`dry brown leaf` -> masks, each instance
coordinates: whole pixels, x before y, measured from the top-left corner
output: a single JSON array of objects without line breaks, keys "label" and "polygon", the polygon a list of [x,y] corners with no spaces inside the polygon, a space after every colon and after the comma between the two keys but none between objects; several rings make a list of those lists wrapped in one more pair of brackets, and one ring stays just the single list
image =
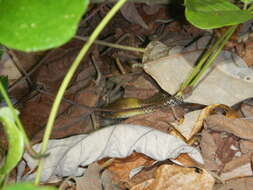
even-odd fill
[{"label": "dry brown leaf", "polygon": [[251,168],[251,163],[247,163],[243,165],[239,167],[238,167],[231,171],[230,172],[222,173],[220,176],[221,179],[226,181],[227,180],[238,178],[246,177],[251,176],[253,176],[252,167]]},{"label": "dry brown leaf", "polygon": [[162,5],[156,4],[145,4],[143,7],[143,11],[148,15],[152,15],[156,13],[160,10],[161,7],[162,9]]},{"label": "dry brown leaf", "polygon": [[142,18],[139,14],[136,8],[134,3],[130,2],[128,2],[123,5],[123,6],[120,10],[122,15],[123,15],[125,19],[134,24],[138,24],[144,28],[144,29],[148,29],[148,27],[144,20]]},{"label": "dry brown leaf", "polygon": [[103,190],[120,190],[120,189],[117,185],[113,180],[113,177],[111,173],[107,170],[106,170],[102,173],[101,178],[103,186]]},{"label": "dry brown leaf", "polygon": [[203,189],[207,190],[211,190],[213,187],[215,181],[214,179],[207,171],[195,168],[186,168],[174,165],[161,165],[156,171],[155,177],[154,180],[150,180],[147,182],[143,182],[143,183],[133,187],[131,190],[199,190],[203,190]]},{"label": "dry brown leaf", "polygon": [[231,133],[236,136],[244,139],[253,140],[253,123],[249,121],[242,118],[240,119],[234,119],[226,118],[225,116],[221,115],[213,115],[206,118],[206,119],[207,128],[217,131],[221,131]]},{"label": "dry brown leaf", "polygon": [[217,148],[218,150],[218,145],[216,144],[214,139],[212,135],[207,130],[203,130],[201,134],[202,137],[200,142],[201,152],[204,160],[205,166],[205,168],[212,171],[216,171],[222,168],[222,164],[221,160],[217,157],[216,152]]},{"label": "dry brown leaf", "polygon": [[125,87],[125,92],[124,96],[127,97],[135,97],[141,99],[145,99],[150,97],[156,93],[158,92],[157,87],[148,80],[143,76],[141,76],[135,77],[137,76],[131,78],[133,79],[127,83]]},{"label": "dry brown leaf", "polygon": [[126,124],[132,124],[146,126],[151,127],[158,130],[168,133],[171,127],[169,123],[175,121],[175,119],[172,113],[170,108],[163,108],[165,109],[160,109],[152,113],[131,117],[125,121],[123,122]]},{"label": "dry brown leaf", "polygon": [[245,154],[239,157],[235,158],[229,162],[225,164],[224,168],[223,169],[224,174],[226,172],[230,172],[235,169],[240,167],[251,162],[251,153],[247,153],[249,154]]},{"label": "dry brown leaf", "polygon": [[221,133],[215,133],[214,131],[213,135],[213,139],[214,138],[218,148],[217,148],[216,152],[217,156],[222,162],[224,164],[230,161],[239,154],[240,156],[241,154],[239,150],[239,147],[238,140],[235,136],[229,135],[225,135]]},{"label": "dry brown leaf", "polygon": [[126,158],[120,159],[115,159],[115,160],[107,169],[113,174],[115,181],[128,182],[129,180],[129,175],[132,169],[137,168],[141,166],[148,166],[150,165],[155,161],[150,158],[142,154],[138,153],[133,153],[133,154]]},{"label": "dry brown leaf", "polygon": [[199,131],[202,127],[202,122],[198,119],[203,111],[199,110],[195,110],[197,111],[188,112],[190,113],[185,114],[183,122],[184,123],[173,125],[185,138],[188,142],[191,138],[193,138],[194,135],[199,132]]},{"label": "dry brown leaf", "polygon": [[80,177],[76,177],[75,179],[76,183],[76,190],[102,190],[102,183],[100,173],[101,169],[97,163],[92,163],[94,164],[89,165],[87,170],[85,172],[84,176]]},{"label": "dry brown leaf", "polygon": [[184,154],[181,154],[174,160],[180,163],[182,165],[186,167],[196,167],[203,168],[203,165],[199,163],[194,160],[187,154],[183,153]]},{"label": "dry brown leaf", "polygon": [[228,117],[238,117],[233,110],[229,107],[225,105],[219,104],[213,104],[206,107],[202,110],[198,110],[191,112],[187,113],[185,116],[183,124],[175,125],[173,126],[184,136],[188,143],[189,142],[190,142],[193,137],[202,129],[205,118],[206,118],[216,110],[214,109],[220,108],[225,110],[227,115],[225,116]]},{"label": "dry brown leaf", "polygon": [[205,162],[205,167],[211,170],[214,170],[219,171],[223,168],[225,164],[229,162],[233,159],[239,154],[240,154],[238,141],[236,137],[229,135],[225,136],[221,133],[217,132],[213,132],[206,130],[202,132],[201,146],[202,154],[204,158]]},{"label": "dry brown leaf", "polygon": [[242,104],[241,106],[241,110],[245,118],[249,118],[252,122],[253,120],[253,106],[251,105],[246,104]]},{"label": "dry brown leaf", "polygon": [[253,184],[253,178],[251,177],[245,177],[243,178],[231,180],[227,182],[225,183],[227,184],[217,184],[214,186],[214,190],[252,190]]},{"label": "dry brown leaf", "polygon": [[244,140],[240,140],[239,142],[240,146],[240,149],[242,153],[246,153],[253,152],[253,142],[251,141]]},{"label": "dry brown leaf", "polygon": [[[72,106],[59,117],[56,120],[52,133],[51,137],[54,138],[61,138],[72,135],[86,133],[92,130],[92,126],[91,122],[90,117],[88,117],[91,112],[91,110],[76,106]],[[90,86],[79,92],[75,94],[74,101],[77,103],[82,105],[93,106],[93,107],[97,104],[98,96],[96,92],[96,87],[95,89],[94,85],[90,85]],[[36,131],[38,132],[33,134],[33,142],[39,142],[42,137],[44,133],[43,127],[41,131]],[[68,106],[70,105],[63,101],[64,104]],[[47,108],[50,109],[50,106]]]}]

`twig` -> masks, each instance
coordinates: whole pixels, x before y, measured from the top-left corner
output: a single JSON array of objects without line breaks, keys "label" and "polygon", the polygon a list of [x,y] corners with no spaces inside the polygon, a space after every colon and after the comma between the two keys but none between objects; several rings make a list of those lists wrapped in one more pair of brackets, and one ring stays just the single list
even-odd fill
[{"label": "twig", "polygon": [[[122,45],[118,44],[114,44],[112,43],[106,42],[99,40],[95,40],[94,43],[100,45],[106,46],[114,48],[121,49],[129,51],[145,52],[144,51],[146,50],[143,48],[139,48],[127,46]],[[86,41],[90,38],[86,37],[76,36],[73,38],[78,39],[84,41]]]},{"label": "twig", "polygon": [[[125,33],[125,34],[119,37],[120,38],[116,40],[115,44],[119,44],[128,37],[131,35],[129,33]],[[108,53],[112,48],[113,47],[109,47],[105,50],[103,50],[105,51],[101,53],[102,56]]]},{"label": "twig", "polygon": [[122,74],[126,74],[126,72],[120,61],[120,60],[117,56],[116,61],[116,65],[117,65],[119,69]]},{"label": "twig", "polygon": [[100,69],[97,64],[95,59],[93,55],[91,57],[91,61],[93,64],[97,74],[97,77],[95,82],[97,86],[98,86],[101,80],[102,76]]},{"label": "twig", "polygon": [[32,84],[33,85],[31,80],[28,74],[21,64],[20,63],[16,55],[13,51],[14,50],[7,49],[6,47],[7,51],[7,52],[10,56],[10,57],[12,60],[14,64],[19,71],[19,73],[20,71],[31,88]]}]

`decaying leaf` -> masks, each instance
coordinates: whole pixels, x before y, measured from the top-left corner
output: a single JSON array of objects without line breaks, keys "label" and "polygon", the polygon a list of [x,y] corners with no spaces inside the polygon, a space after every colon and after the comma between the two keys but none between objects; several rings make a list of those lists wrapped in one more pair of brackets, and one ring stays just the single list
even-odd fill
[{"label": "decaying leaf", "polygon": [[201,169],[193,168],[186,168],[174,165],[161,165],[156,171],[154,179],[151,179],[135,186],[130,190],[150,190],[148,189],[157,190],[203,190],[203,189],[207,190],[211,190],[213,187],[215,181],[213,177],[206,171]]},{"label": "decaying leaf", "polygon": [[97,163],[94,163],[89,165],[87,170],[85,172],[84,176],[75,178],[76,184],[76,190],[103,190],[102,185],[100,173],[101,169]]},{"label": "decaying leaf", "polygon": [[226,117],[237,117],[237,116],[231,108],[227,106],[220,104],[213,104],[206,107],[202,110],[198,110],[191,112],[187,113],[184,117],[184,119],[183,123],[178,125],[174,125],[174,126],[185,138],[188,142],[202,129],[204,122],[205,118],[206,118],[215,111],[216,108],[220,108],[227,112],[226,115]]},{"label": "decaying leaf", "polygon": [[208,130],[203,130],[201,134],[202,136],[200,143],[201,150],[201,154],[202,153],[205,165],[205,168],[212,171],[217,171],[221,169],[223,165],[223,164],[219,158],[217,157],[216,150],[218,149],[218,145],[215,141],[213,137],[210,132],[206,131]]},{"label": "decaying leaf", "polygon": [[138,24],[144,28],[144,29],[148,29],[148,26],[147,25],[139,14],[136,8],[134,3],[130,2],[128,2],[123,5],[123,6],[120,10],[122,15],[130,22],[134,24]]},{"label": "decaying leaf", "polygon": [[[116,125],[104,128],[88,135],[79,135],[57,140],[50,140],[48,147],[48,151],[51,155],[46,158],[41,178],[41,181],[46,181],[53,177],[57,176],[61,177],[66,176],[80,176],[84,171],[83,167],[79,166],[85,166],[95,161],[106,157],[121,158],[127,157],[135,151],[146,155],[155,160],[159,160],[174,159],[182,153],[188,153],[190,157],[191,157],[199,163],[203,163],[202,157],[198,151],[181,140],[173,136],[148,127],[133,125],[122,124],[120,125]],[[32,158],[27,154],[24,154],[24,158],[29,168],[33,171],[37,165],[37,161]],[[23,176],[19,176],[22,180],[32,180],[36,174],[33,173],[29,173]],[[23,175],[25,162],[22,162],[19,167],[19,173]],[[41,148],[39,143],[33,147],[37,151]]]},{"label": "decaying leaf", "polygon": [[243,177],[245,178],[240,178],[228,181],[228,182],[225,183],[227,184],[217,184],[214,186],[214,190],[233,190],[231,189],[236,190],[251,190],[253,186],[253,178],[251,177]]},{"label": "decaying leaf", "polygon": [[208,128],[217,131],[222,131],[226,132],[231,133],[236,136],[244,139],[253,140],[253,123],[249,121],[246,119],[240,118],[236,119],[226,118],[225,116],[221,115],[213,115],[206,118],[206,123]]},{"label": "decaying leaf", "polygon": [[251,163],[251,153],[247,153],[249,154],[244,154],[238,157],[236,157],[232,160],[230,162],[226,163],[222,171],[223,173],[230,172],[234,170],[243,166],[243,165],[247,165],[247,164]]},{"label": "decaying leaf", "polygon": [[226,180],[228,180],[236,178],[240,178],[244,177],[253,176],[252,167],[251,168],[251,163],[247,163],[243,165],[239,167],[238,167],[233,170],[229,172],[223,173],[220,175],[221,179]]},{"label": "decaying leaf", "polygon": [[136,153],[134,153],[132,154],[126,158],[120,159],[115,159],[115,160],[107,169],[115,176],[113,177],[117,179],[117,181],[125,182],[129,182],[129,176],[131,171],[135,168],[147,166],[150,166],[156,160],[153,160],[150,158],[142,154]]},{"label": "decaying leaf", "polygon": [[241,110],[243,114],[245,117],[246,118],[247,118],[251,121],[253,121],[253,106],[251,105],[246,104],[242,104],[241,106]]},{"label": "decaying leaf", "polygon": [[245,154],[248,153],[253,152],[253,142],[252,141],[244,140],[243,139],[239,141],[240,147],[241,152]]}]

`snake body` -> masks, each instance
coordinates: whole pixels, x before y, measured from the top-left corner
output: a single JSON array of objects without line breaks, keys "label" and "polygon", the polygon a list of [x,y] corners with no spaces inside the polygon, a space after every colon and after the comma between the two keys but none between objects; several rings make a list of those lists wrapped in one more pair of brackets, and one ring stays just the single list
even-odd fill
[{"label": "snake body", "polygon": [[[106,106],[106,108],[118,110],[116,109],[120,109],[121,111],[117,112],[109,113],[108,112],[106,116],[107,118],[118,119],[131,117],[137,115],[149,113],[153,112],[162,107],[173,106],[179,105],[185,102],[173,96],[169,96],[164,94],[158,93],[156,94],[150,98],[146,99],[130,98],[123,98],[113,103]],[[122,110],[123,108],[124,110],[123,112]]]}]

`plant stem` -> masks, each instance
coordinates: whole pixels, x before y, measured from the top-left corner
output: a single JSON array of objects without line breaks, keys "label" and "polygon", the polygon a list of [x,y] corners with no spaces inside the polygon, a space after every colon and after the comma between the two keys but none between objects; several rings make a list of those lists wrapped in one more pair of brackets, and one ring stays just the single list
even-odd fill
[{"label": "plant stem", "polygon": [[[78,66],[85,55],[95,40],[107,24],[111,19],[118,11],[124,4],[127,0],[119,0],[103,19],[96,28],[86,43],[80,51],[70,68],[67,73],[59,89],[53,104],[52,107],[48,120],[45,131],[42,144],[41,147],[41,154],[44,154],[46,151],[46,147],[47,149],[48,142],[53,126],[58,110],[61,101],[68,85]],[[41,174],[43,166],[43,159],[39,159],[38,167],[35,180],[35,185],[38,185],[40,181]]]},{"label": "plant stem", "polygon": [[189,86],[194,87],[203,74],[205,73],[208,68],[214,61],[221,51],[231,36],[234,32],[238,25],[233,25],[235,26],[231,26],[224,35],[224,39],[217,49],[208,60],[196,77],[193,79],[189,85]]},{"label": "plant stem", "polygon": [[0,91],[5,101],[9,108],[10,108],[15,120],[16,124],[23,135],[25,144],[30,144],[29,140],[26,134],[22,124],[18,116],[16,111],[15,110],[14,106],[13,106],[11,101],[1,81],[0,84]]},{"label": "plant stem", "polygon": [[[208,65],[207,67],[213,62],[218,55],[219,53],[229,39],[233,33],[237,26],[238,25],[233,25],[235,26],[230,26],[230,28],[212,45],[206,52],[199,61],[197,65],[194,67],[192,71],[186,79],[181,85],[179,90],[176,95],[177,96],[183,96],[183,92],[186,87],[190,86],[194,86],[197,81],[201,76],[203,74],[202,70],[205,66],[203,68],[203,65],[208,63]],[[214,52],[218,52],[217,51],[220,49],[220,50],[217,54]],[[223,47],[221,49],[220,48],[221,46]],[[198,78],[196,79],[193,78]],[[228,36],[228,40],[227,38]]]},{"label": "plant stem", "polygon": [[193,69],[186,79],[181,85],[180,87],[180,91],[183,91],[190,83],[193,79],[199,72],[201,69],[203,65],[212,53],[219,45],[223,39],[221,38],[215,42],[216,43],[212,45],[214,46],[212,46],[207,50],[199,61],[198,63]]}]

